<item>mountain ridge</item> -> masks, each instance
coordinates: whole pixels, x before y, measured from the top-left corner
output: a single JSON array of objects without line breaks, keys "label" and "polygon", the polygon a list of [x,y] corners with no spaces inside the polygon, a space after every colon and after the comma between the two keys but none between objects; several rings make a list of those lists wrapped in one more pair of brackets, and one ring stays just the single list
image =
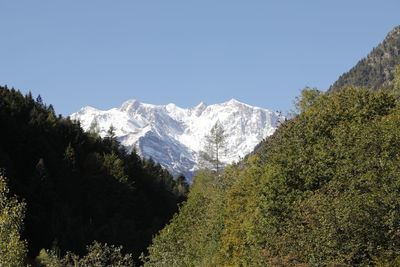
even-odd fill
[{"label": "mountain ridge", "polygon": [[342,88],[352,86],[374,89],[375,90],[385,88],[389,88],[393,85],[394,73],[394,69],[396,65],[400,64],[400,26],[396,26],[390,31],[382,42],[374,48],[372,50],[366,57],[362,59],[353,67],[348,71],[343,74],[332,84],[328,90],[329,93],[338,91]]},{"label": "mountain ridge", "polygon": [[217,121],[221,123],[227,133],[228,153],[221,159],[228,164],[237,161],[253,150],[255,146],[265,138],[273,133],[275,129],[283,118],[280,114],[260,107],[254,107],[234,99],[222,103],[209,105],[203,102],[191,108],[182,108],[172,103],[164,105],[157,105],[142,103],[135,99],[130,99],[121,104],[121,106],[107,110],[100,110],[90,106],[84,107],[69,117],[74,120],[80,121],[82,128],[87,132],[93,124],[97,124],[98,132],[101,137],[107,136],[107,132],[111,125],[115,128],[115,136],[127,150],[137,149],[141,156],[153,159],[169,170],[175,175],[182,173],[190,179],[194,172],[199,169],[199,153],[203,145],[203,138]]}]

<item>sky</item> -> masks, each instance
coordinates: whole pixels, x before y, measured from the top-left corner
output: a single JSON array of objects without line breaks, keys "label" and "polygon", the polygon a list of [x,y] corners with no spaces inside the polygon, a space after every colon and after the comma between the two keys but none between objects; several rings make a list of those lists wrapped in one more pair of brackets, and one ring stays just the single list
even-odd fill
[{"label": "sky", "polygon": [[307,86],[325,90],[343,73],[347,71],[381,42],[389,31],[400,23],[400,0],[337,0],[333,1],[313,0],[283,0],[279,1],[255,0],[106,0],[0,0],[0,84],[17,89],[24,93],[31,92],[35,96],[40,94],[44,102],[53,105],[57,113],[67,116],[85,106],[92,106],[99,109],[108,109],[119,106],[128,99],[136,99],[141,102],[160,105],[172,103],[185,108],[194,106],[202,101],[208,104],[222,103],[233,98],[251,105],[280,111],[284,114],[293,109],[293,103],[302,88]]}]

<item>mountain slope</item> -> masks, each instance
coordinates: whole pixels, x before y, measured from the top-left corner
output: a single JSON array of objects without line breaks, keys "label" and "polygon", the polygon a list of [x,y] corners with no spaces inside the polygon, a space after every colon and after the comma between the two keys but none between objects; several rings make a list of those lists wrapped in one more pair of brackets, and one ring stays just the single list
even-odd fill
[{"label": "mountain slope", "polygon": [[179,213],[171,221],[153,240],[145,266],[344,266],[399,266],[400,223],[400,193],[399,189],[400,177],[400,135],[400,105],[397,95],[387,90],[367,90],[355,88],[346,88],[332,95],[321,94],[311,100],[304,111],[281,125],[272,137],[263,142],[256,153],[245,163],[226,168],[223,174],[217,175],[207,172],[200,172],[196,175],[187,200],[181,207]]},{"label": "mountain slope", "polygon": [[342,88],[350,86],[363,87],[374,89],[385,88],[390,87],[393,83],[393,73],[394,67],[400,63],[400,26],[397,26],[387,35],[383,42],[373,49],[371,53],[365,58],[361,60],[349,71],[340,76],[338,80],[329,88],[328,92],[333,92],[338,91]]},{"label": "mountain slope", "polygon": [[[131,253],[137,262],[139,256],[151,242],[151,238],[168,222],[177,210],[178,203],[185,199],[186,185],[179,180],[175,181],[170,174],[152,161],[142,159],[135,153],[128,154],[120,148],[115,140],[110,138],[103,139],[84,133],[81,128],[70,120],[55,115],[52,105],[46,106],[40,98],[35,101],[30,93],[24,96],[18,91],[0,85],[0,176],[6,176],[11,195],[16,195],[26,203],[25,227],[21,236],[28,242],[29,257],[33,258],[37,256],[42,248],[46,249],[57,248],[57,255],[62,255],[67,251],[82,255],[86,250],[86,246],[94,241],[116,245],[124,247],[124,251]],[[5,230],[0,210],[0,233]]]},{"label": "mountain slope", "polygon": [[143,157],[151,157],[157,162],[168,169],[175,175],[183,172],[189,179],[199,167],[199,157],[198,152],[202,149],[204,136],[209,133],[212,126],[218,121],[222,124],[227,135],[227,152],[221,160],[228,163],[238,160],[253,150],[256,145],[263,139],[272,134],[282,118],[278,113],[269,110],[251,106],[233,99],[224,103],[212,105],[200,104],[192,108],[185,109],[172,104],[158,106],[149,104],[141,103],[136,100],[128,100],[119,107],[104,111],[89,107],[85,107],[71,115],[71,119],[80,121],[83,128],[87,131],[96,124],[98,132],[102,137],[106,136],[111,125],[116,129],[115,134],[119,141],[129,150],[136,148]]}]

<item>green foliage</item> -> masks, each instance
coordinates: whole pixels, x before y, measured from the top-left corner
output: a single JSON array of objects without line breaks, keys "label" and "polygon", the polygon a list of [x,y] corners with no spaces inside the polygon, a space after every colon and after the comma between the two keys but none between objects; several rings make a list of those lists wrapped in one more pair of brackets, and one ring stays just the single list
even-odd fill
[{"label": "green foliage", "polygon": [[128,183],[129,177],[125,174],[124,163],[122,159],[118,157],[115,153],[110,153],[112,154],[104,154],[103,159],[102,165],[108,173],[111,176],[117,179],[119,182],[124,183]]},{"label": "green foliage", "polygon": [[95,241],[93,244],[87,247],[87,254],[82,257],[79,256],[70,252],[67,253],[64,257],[60,258],[54,251],[50,251],[42,250],[39,255],[36,259],[36,264],[45,267],[95,267],[112,266],[119,267],[134,266],[134,262],[133,258],[131,254],[122,254],[122,247],[117,247],[112,245],[102,244]]},{"label": "green foliage", "polygon": [[[380,247],[390,243],[388,229],[381,221],[395,210],[384,206],[380,200],[385,194],[396,191],[391,181],[397,169],[391,169],[393,157],[388,157],[385,153],[392,153],[397,150],[395,143],[388,146],[385,142],[396,140],[379,126],[387,127],[387,121],[381,122],[383,118],[387,119],[396,109],[396,99],[388,92],[372,92],[348,88],[330,97],[322,96],[303,113],[286,125],[286,129],[280,133],[280,143],[271,149],[265,167],[266,183],[259,192],[266,197],[260,201],[261,221],[252,233],[258,236],[268,236],[257,248],[265,250],[265,260],[271,264],[318,264],[327,265],[338,264],[345,265],[370,264],[370,255],[379,252]],[[396,207],[395,197],[391,195],[392,202]],[[399,130],[392,128],[395,133]],[[369,201],[367,206],[364,200]],[[308,214],[313,217],[304,217]]]},{"label": "green foliage", "polygon": [[26,242],[22,240],[20,235],[23,229],[23,223],[25,211],[25,204],[17,200],[16,197],[10,197],[5,177],[0,174],[0,266],[26,266],[25,262],[27,253]]},{"label": "green foliage", "polygon": [[145,251],[152,238],[170,219],[177,210],[177,204],[187,198],[182,182],[176,182],[168,172],[151,160],[141,159],[135,151],[127,153],[112,136],[102,139],[96,134],[84,133],[79,124],[61,116],[56,117],[52,106],[46,106],[41,99],[33,100],[31,94],[24,96],[18,91],[0,86],[0,124],[3,128],[0,132],[0,168],[6,169],[10,181],[9,185],[11,192],[23,198],[27,206],[24,236],[28,244],[29,257],[36,257],[42,248],[49,250],[55,243],[61,256],[68,251],[81,255],[85,254],[85,245],[97,240],[103,243],[113,244],[124,247],[124,251],[132,254],[134,259],[138,262],[138,256]]},{"label": "green foliage", "polygon": [[376,257],[374,260],[374,265],[377,267],[400,267],[400,256],[398,256],[395,258],[394,259],[390,257],[389,258],[383,253],[384,254],[380,257]]},{"label": "green foliage", "polygon": [[[218,261],[217,253],[220,249],[220,237],[223,226],[223,211],[225,207],[224,192],[229,188],[232,183],[230,176],[223,175],[218,177],[215,173],[206,170],[197,173],[195,177],[189,194],[188,201],[182,205],[178,214],[174,216],[173,220],[153,239],[153,243],[149,248],[149,256],[144,258],[145,262],[145,266],[216,266]],[[225,172],[233,175],[235,171],[233,168],[228,168]]]},{"label": "green foliage", "polygon": [[181,202],[187,199],[186,198],[189,192],[190,186],[186,180],[186,177],[182,174],[180,174],[176,179],[176,193],[179,197],[181,201],[179,202]]},{"label": "green foliage", "polygon": [[322,92],[314,88],[313,89],[306,87],[301,91],[301,95],[300,97],[296,97],[295,107],[297,112],[299,113],[303,112],[309,107],[313,105],[316,99],[317,101],[318,97],[322,95]]},{"label": "green foliage", "polygon": [[76,154],[74,149],[71,145],[71,143],[69,143],[65,151],[64,155],[64,159],[68,165],[68,167],[72,170],[76,170]]},{"label": "green foliage", "polygon": [[390,91],[374,91],[351,88],[346,88],[329,96],[314,90],[304,91],[299,101],[301,113],[281,125],[273,136],[264,141],[255,154],[242,163],[228,168],[222,176],[226,183],[220,183],[211,175],[200,174],[194,181],[188,200],[171,222],[154,240],[146,266],[193,266],[397,266],[399,257],[400,235],[400,108],[397,95]]}]

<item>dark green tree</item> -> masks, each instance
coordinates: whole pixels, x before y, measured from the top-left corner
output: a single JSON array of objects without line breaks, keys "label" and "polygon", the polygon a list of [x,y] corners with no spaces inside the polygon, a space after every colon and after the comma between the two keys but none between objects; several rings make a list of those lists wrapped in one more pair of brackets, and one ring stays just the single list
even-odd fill
[{"label": "dark green tree", "polygon": [[107,132],[107,137],[113,139],[115,138],[115,130],[116,130],[114,126],[111,124]]},{"label": "dark green tree", "polygon": [[60,258],[69,251],[81,257],[86,254],[85,246],[95,241],[123,246],[125,253],[131,253],[135,262],[139,262],[138,257],[150,243],[152,238],[170,219],[177,210],[177,203],[181,201],[177,183],[167,171],[154,163],[149,165],[134,152],[128,154],[119,144],[117,140],[102,139],[95,135],[84,132],[78,123],[54,114],[46,105],[37,103],[30,94],[24,96],[18,91],[0,86],[0,124],[3,128],[0,132],[0,168],[7,169],[10,192],[23,198],[27,206],[23,236],[27,241],[29,259],[36,257],[41,249],[57,247]]}]

